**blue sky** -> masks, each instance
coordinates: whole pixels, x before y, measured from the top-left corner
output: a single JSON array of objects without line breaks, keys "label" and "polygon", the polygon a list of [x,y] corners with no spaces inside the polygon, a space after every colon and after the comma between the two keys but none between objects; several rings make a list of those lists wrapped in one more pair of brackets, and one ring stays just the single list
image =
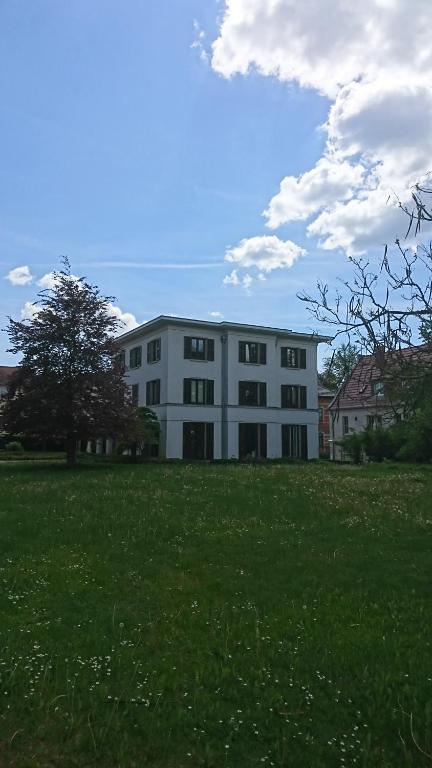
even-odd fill
[{"label": "blue sky", "polygon": [[[161,0],[157,2],[98,0],[76,0],[72,3],[43,0],[33,3],[18,1],[0,4],[0,150],[2,183],[0,187],[0,304],[4,327],[6,315],[19,317],[25,303],[36,299],[37,280],[59,266],[60,254],[68,254],[74,273],[85,275],[115,300],[122,312],[132,313],[139,323],[165,313],[210,319],[210,313],[220,313],[226,319],[307,330],[317,327],[295,295],[301,289],[311,289],[317,279],[334,280],[347,269],[346,255],[353,246],[346,238],[321,248],[323,240],[341,231],[331,206],[347,207],[339,187],[345,183],[361,190],[358,174],[369,173],[378,156],[362,159],[363,145],[353,151],[338,155],[330,170],[325,169],[326,189],[337,188],[331,199],[312,201],[302,197],[301,178],[308,171],[321,173],[329,155],[329,132],[321,129],[340,95],[323,69],[312,77],[301,71],[286,75],[279,63],[271,63],[274,45],[263,52],[259,13],[268,0],[249,0],[258,32],[256,54],[250,26],[240,23],[246,0],[215,4],[214,0]],[[293,262],[269,267],[266,248],[255,265],[250,256],[250,239],[268,237],[306,249],[308,254],[294,256]],[[285,212],[292,204],[290,184],[302,204],[311,205],[310,215],[326,215],[308,235],[306,218]],[[6,279],[11,271],[26,264],[33,280],[21,285]],[[6,353],[7,337],[0,335],[0,364],[14,361]],[[274,212],[263,216],[285,178],[291,179],[275,202]],[[223,261],[228,249],[244,241],[243,253],[235,252],[231,262]],[[244,57],[240,64],[231,57],[233,48]],[[376,94],[370,93],[369,103],[377,102]],[[234,268],[236,277],[224,285]],[[386,147],[378,149],[386,162]],[[362,143],[376,141],[368,135]],[[349,75],[355,83],[356,68]]]}]

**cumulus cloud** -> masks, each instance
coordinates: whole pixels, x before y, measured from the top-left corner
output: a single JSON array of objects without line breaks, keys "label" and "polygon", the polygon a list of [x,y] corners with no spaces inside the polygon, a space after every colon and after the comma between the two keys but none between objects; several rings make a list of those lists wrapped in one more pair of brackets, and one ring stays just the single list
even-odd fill
[{"label": "cumulus cloud", "polygon": [[[256,267],[262,273],[267,273],[280,268],[287,268],[292,267],[296,260],[301,256],[305,254],[305,250],[289,240],[286,241],[280,240],[276,235],[270,236],[259,236],[243,239],[237,246],[228,248],[225,255],[225,261],[235,263],[238,267],[247,268]],[[235,276],[229,281],[235,284],[239,284],[234,281],[238,280],[237,271],[234,269],[230,276]]]},{"label": "cumulus cloud", "polygon": [[[432,48],[428,39],[432,21],[432,3],[428,0],[364,0],[360,4],[343,0],[312,0],[300,4],[293,0],[226,0],[219,35],[212,47],[212,67],[225,77],[256,71],[313,89],[331,99],[328,119],[325,125],[326,143],[323,154],[316,164],[299,176],[286,175],[264,212],[269,227],[273,229],[289,222],[309,219],[308,234],[318,236],[323,248],[343,248],[350,255],[362,253],[368,248],[403,234],[406,222],[396,207],[396,196],[403,202],[409,200],[412,185],[432,169]],[[409,30],[409,51],[406,46],[405,30]],[[389,195],[394,204],[388,204]]]},{"label": "cumulus cloud", "polygon": [[122,311],[120,307],[110,303],[108,305],[108,313],[117,318],[121,323],[121,325],[118,330],[119,333],[124,333],[128,331],[132,330],[138,326],[139,324],[135,316],[131,313]]},{"label": "cumulus cloud", "polygon": [[234,269],[230,274],[225,276],[223,282],[225,285],[242,286],[249,294],[251,285],[253,282],[253,277],[248,273],[240,277],[238,274],[238,270]]},{"label": "cumulus cloud", "polygon": [[26,265],[24,266],[20,266],[10,270],[6,278],[13,285],[20,286],[29,284],[34,280],[29,267]]},{"label": "cumulus cloud", "polygon": [[221,319],[223,318],[223,314],[219,311],[211,311],[207,314],[209,314],[209,316],[215,319]]},{"label": "cumulus cloud", "polygon": [[25,302],[24,306],[21,310],[21,320],[33,320],[38,311],[38,306],[31,302]]}]

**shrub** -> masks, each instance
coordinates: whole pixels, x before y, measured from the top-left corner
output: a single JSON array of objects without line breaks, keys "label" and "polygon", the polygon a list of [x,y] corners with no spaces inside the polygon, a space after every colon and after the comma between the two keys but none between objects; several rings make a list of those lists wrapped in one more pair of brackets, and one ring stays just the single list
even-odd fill
[{"label": "shrub", "polygon": [[362,462],[363,450],[364,432],[353,432],[345,437],[337,443],[350,458],[353,463],[358,464]]},{"label": "shrub", "polygon": [[24,449],[22,445],[19,441],[14,441],[7,443],[5,446],[5,450],[9,452],[16,453],[23,453]]}]

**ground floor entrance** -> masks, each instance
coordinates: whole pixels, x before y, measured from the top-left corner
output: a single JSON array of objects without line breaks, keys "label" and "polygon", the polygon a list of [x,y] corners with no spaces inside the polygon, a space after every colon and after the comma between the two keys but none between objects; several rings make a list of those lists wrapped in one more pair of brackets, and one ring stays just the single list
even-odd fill
[{"label": "ground floor entrance", "polygon": [[308,452],[307,429],[307,425],[282,425],[282,457],[296,459],[308,459]]},{"label": "ground floor entrance", "polygon": [[212,460],[214,457],[214,424],[206,422],[183,422],[183,458],[193,460]]},{"label": "ground floor entrance", "polygon": [[240,460],[255,459],[263,459],[267,457],[267,425],[262,423],[239,423],[239,456]]}]

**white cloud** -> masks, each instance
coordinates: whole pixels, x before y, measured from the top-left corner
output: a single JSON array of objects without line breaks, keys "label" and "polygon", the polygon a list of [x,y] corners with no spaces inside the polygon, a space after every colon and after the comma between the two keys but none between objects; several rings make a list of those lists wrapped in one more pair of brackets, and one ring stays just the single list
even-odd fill
[{"label": "white cloud", "polygon": [[205,47],[205,40],[206,34],[197,20],[196,19],[193,21],[193,25],[195,36],[195,38],[190,47],[197,50],[200,58],[202,62],[208,64],[210,60],[210,55]]},{"label": "white cloud", "polygon": [[[280,240],[276,235],[269,236],[259,236],[243,239],[237,246],[228,248],[225,255],[225,261],[234,263],[239,267],[246,268],[255,267],[262,273],[270,272],[276,269],[292,267],[295,261],[301,256],[305,254],[305,250],[289,240],[285,241]],[[230,282],[233,284],[238,284],[237,270],[233,270],[229,279],[225,278],[223,282]]]},{"label": "white cloud", "polygon": [[[312,168],[299,176],[287,175],[264,212],[269,228],[276,228],[288,222],[309,219],[308,233],[319,237],[323,248],[343,248],[351,256],[405,233],[406,220],[397,208],[387,203],[388,197],[409,201],[412,184],[432,169],[432,47],[428,39],[432,23],[432,1],[425,0],[363,0],[360,4],[343,0],[310,0],[305,4],[293,0],[225,0],[226,7],[217,40],[212,45],[212,67],[226,78],[253,70],[314,89],[331,100],[328,120],[325,126],[326,144],[322,156]],[[410,33],[408,49],[406,29]]]},{"label": "white cloud", "polygon": [[39,309],[37,305],[31,302],[25,302],[24,306],[21,310],[21,320],[33,320]]},{"label": "white cloud", "polygon": [[133,314],[128,312],[124,312],[117,306],[109,302],[108,307],[108,312],[122,322],[118,330],[119,333],[124,333],[128,331],[132,330],[138,326],[139,324],[136,318]]},{"label": "white cloud", "polygon": [[224,277],[223,282],[226,285],[241,286],[249,293],[251,285],[253,282],[253,277],[248,273],[240,278],[237,269],[235,269],[229,274]]},{"label": "white cloud", "polygon": [[29,267],[26,265],[24,266],[17,267],[9,271],[8,275],[6,277],[12,285],[20,286],[29,284],[34,280]]},{"label": "white cloud", "polygon": [[207,314],[209,314],[209,316],[215,319],[221,319],[223,318],[223,314],[221,312],[217,311],[211,311]]}]

